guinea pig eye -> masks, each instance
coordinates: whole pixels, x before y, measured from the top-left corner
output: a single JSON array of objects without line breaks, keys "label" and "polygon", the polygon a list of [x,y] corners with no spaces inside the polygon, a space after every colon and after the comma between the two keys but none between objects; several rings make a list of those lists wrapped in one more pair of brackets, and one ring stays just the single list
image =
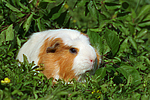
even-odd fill
[{"label": "guinea pig eye", "polygon": [[77,50],[74,48],[70,48],[69,52],[70,50],[70,53],[77,54]]}]

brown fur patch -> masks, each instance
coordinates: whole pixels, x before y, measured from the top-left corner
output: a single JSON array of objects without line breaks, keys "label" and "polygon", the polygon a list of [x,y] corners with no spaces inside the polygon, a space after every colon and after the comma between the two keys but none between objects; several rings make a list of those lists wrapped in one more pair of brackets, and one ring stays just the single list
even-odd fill
[{"label": "brown fur patch", "polygon": [[97,59],[97,65],[98,63],[97,68],[98,66],[101,62],[100,63],[101,58],[97,50],[95,50]]},{"label": "brown fur patch", "polygon": [[[64,44],[61,38],[55,38],[57,39],[52,38],[50,41],[49,38],[47,38],[42,46],[41,45],[39,56],[38,56],[39,58],[38,65],[42,64],[40,63],[44,64],[44,71],[41,72],[48,78],[54,77],[55,79],[56,75],[58,75],[60,79],[65,79],[63,80],[68,81],[70,79],[74,79],[72,78],[78,79],[77,75],[76,77],[74,71],[72,69],[73,64],[74,60],[74,59],[76,56],[76,54],[74,54],[70,53],[69,49],[72,48],[72,47],[64,45]],[[55,53],[46,53],[46,49],[49,47],[53,46],[56,42],[58,43],[59,41],[59,45],[56,50]]]}]

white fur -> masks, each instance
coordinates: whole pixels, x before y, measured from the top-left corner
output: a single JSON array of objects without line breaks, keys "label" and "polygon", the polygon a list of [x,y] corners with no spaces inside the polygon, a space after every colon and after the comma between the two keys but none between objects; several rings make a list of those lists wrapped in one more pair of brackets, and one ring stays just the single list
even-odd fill
[{"label": "white fur", "polygon": [[[88,37],[82,34],[78,31],[70,29],[57,29],[55,30],[49,30],[41,32],[35,33],[34,33],[30,38],[23,46],[20,50],[18,54],[17,59],[19,59],[22,63],[23,59],[23,56],[21,55],[25,54],[27,57],[29,62],[30,62],[34,61],[36,65],[37,64],[39,59],[38,56],[40,47],[42,46],[46,38],[47,39],[48,37],[53,38],[61,38],[65,44],[65,45],[72,46],[79,49],[79,52],[77,56],[75,57],[72,68],[75,72],[77,76],[78,75],[81,74],[88,70],[92,69],[94,67],[92,67],[94,62],[91,62],[89,61],[92,60],[94,61],[96,58],[96,53],[94,49],[90,44]],[[55,76],[58,78],[60,78],[57,75]]]}]

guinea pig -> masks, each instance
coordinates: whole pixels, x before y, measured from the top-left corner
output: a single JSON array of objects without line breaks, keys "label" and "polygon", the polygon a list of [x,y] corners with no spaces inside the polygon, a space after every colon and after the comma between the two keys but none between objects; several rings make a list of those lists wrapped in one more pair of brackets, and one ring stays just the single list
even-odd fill
[{"label": "guinea pig", "polygon": [[27,56],[28,61],[30,62],[35,61],[33,62],[37,65],[43,64],[44,69],[42,72],[47,78],[51,78],[52,77],[55,79],[64,79],[65,81],[69,81],[69,79],[73,79],[74,78],[77,80],[79,80],[80,76],[85,73],[85,72],[90,70],[93,69],[94,63],[97,57],[99,63],[100,59],[99,55],[97,52],[90,44],[89,38],[87,35],[76,30],[70,29],[56,29],[54,30],[49,30],[41,32],[34,33],[29,39],[21,48],[19,51],[17,58],[19,61],[23,62],[23,54]]}]

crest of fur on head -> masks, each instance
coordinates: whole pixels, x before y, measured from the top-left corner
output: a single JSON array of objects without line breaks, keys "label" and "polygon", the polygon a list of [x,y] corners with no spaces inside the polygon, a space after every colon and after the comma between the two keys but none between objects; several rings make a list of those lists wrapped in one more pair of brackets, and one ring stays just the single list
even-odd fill
[{"label": "crest of fur on head", "polygon": [[87,35],[75,30],[69,29],[58,29],[54,30],[49,30],[41,32],[35,33],[32,35],[31,36],[29,40],[23,45],[18,54],[17,59],[20,59],[18,60],[23,61],[23,54],[27,56],[29,62],[30,62],[34,61],[36,65],[44,64],[44,69],[42,72],[47,78],[51,78],[52,77],[55,79],[64,79],[65,81],[69,81],[69,79],[73,79],[74,78],[77,80],[79,80],[79,76],[88,71],[92,69],[95,61],[97,57],[98,62],[100,61],[100,57],[99,55],[94,48],[90,45],[89,38]]}]

